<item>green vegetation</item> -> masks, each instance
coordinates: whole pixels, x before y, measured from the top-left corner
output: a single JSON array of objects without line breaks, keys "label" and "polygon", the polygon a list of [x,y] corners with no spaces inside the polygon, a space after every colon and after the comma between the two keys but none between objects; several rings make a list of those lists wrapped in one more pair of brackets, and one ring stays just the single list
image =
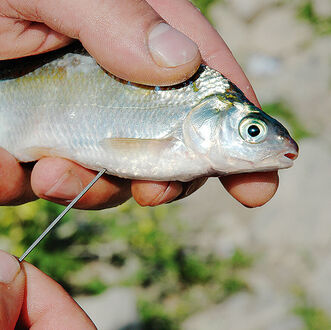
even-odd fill
[{"label": "green vegetation", "polygon": [[[102,292],[102,284],[92,280],[82,287],[70,282],[70,274],[80,271],[86,262],[89,262],[88,257],[84,252],[74,252],[75,248],[81,246],[90,246],[96,240],[101,229],[100,225],[82,217],[82,213],[77,213],[73,212],[68,214],[56,228],[39,244],[37,249],[27,257],[27,260],[42,270],[54,279],[62,284],[66,290],[73,294],[78,293],[98,293]],[[27,247],[32,243],[47,226],[51,220],[55,218],[63,209],[63,207],[55,204],[40,200],[40,201],[15,207],[4,207],[0,208],[0,241],[8,243],[10,252],[18,256],[22,254]]]},{"label": "green vegetation", "polygon": [[[221,258],[211,253],[204,253],[191,243],[190,233],[188,229],[184,228],[178,216],[178,209],[173,205],[169,205],[152,208],[142,208],[131,201],[115,209],[102,211],[86,211],[72,210],[28,257],[27,261],[32,263],[58,281],[72,294],[98,294],[111,286],[130,286],[136,290],[139,302],[138,306],[143,324],[143,329],[177,329],[181,321],[192,313],[212,304],[220,302],[230,295],[248,288],[240,276],[241,269],[252,265],[252,258],[238,249],[228,258]],[[17,255],[21,255],[28,246],[38,237],[41,232],[61,211],[63,207],[42,200],[15,207],[0,207],[0,237],[1,247]],[[120,273],[116,280],[106,280],[97,272],[98,266],[109,268],[109,272]]]},{"label": "green vegetation", "polygon": [[294,288],[294,293],[298,300],[297,306],[293,310],[294,314],[301,318],[304,324],[304,330],[331,330],[331,319],[322,309],[315,306],[308,299],[304,289],[300,287]]},{"label": "green vegetation", "polygon": [[[314,1],[310,0],[304,0],[299,3],[297,10],[297,17],[301,20],[306,22],[312,25],[314,29],[317,34],[322,35],[331,34],[331,16],[322,16],[317,14],[314,5]],[[196,7],[198,7],[205,17],[211,22],[212,22],[211,18],[209,14],[209,10],[211,5],[216,2],[222,2],[222,0],[190,0]],[[274,6],[280,6],[293,1],[289,0],[281,0]]]},{"label": "green vegetation", "polygon": [[305,325],[305,330],[331,330],[331,319],[326,315],[324,311],[318,308],[310,306],[300,306],[302,307],[297,307],[295,310],[295,314],[299,316],[303,321]]},{"label": "green vegetation", "polygon": [[152,330],[156,329],[161,330],[175,330],[179,329],[178,323],[174,320],[169,317],[164,311],[163,305],[155,304],[144,301],[140,301],[138,307],[143,325],[143,329],[148,330]]},{"label": "green vegetation", "polygon": [[211,17],[210,17],[208,12],[209,8],[212,4],[216,2],[220,2],[222,0],[191,0],[192,3],[198,8],[199,8],[203,15],[211,22],[212,22]]},{"label": "green vegetation", "polygon": [[289,125],[290,131],[290,132],[294,138],[294,139],[299,140],[308,137],[312,135],[300,122],[292,110],[282,102],[278,102],[276,103],[272,103],[263,105],[263,111],[274,117],[284,121]]},{"label": "green vegetation", "polygon": [[322,17],[316,14],[313,1],[309,0],[304,2],[299,6],[298,11],[298,18],[307,22],[311,24],[314,28],[317,34],[330,34],[331,32],[331,18],[330,16]]},{"label": "green vegetation", "polygon": [[108,287],[108,285],[107,285],[98,278],[95,278],[85,284],[84,285],[81,290],[81,292],[76,292],[78,293],[82,293],[88,295],[96,295],[100,294],[105,291]]}]

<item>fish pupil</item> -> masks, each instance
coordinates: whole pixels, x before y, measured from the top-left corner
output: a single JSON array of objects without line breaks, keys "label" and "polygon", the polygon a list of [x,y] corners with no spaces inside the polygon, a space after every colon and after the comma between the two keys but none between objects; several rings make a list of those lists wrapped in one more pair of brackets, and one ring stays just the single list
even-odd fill
[{"label": "fish pupil", "polygon": [[260,134],[260,130],[258,126],[254,125],[252,125],[248,127],[248,131],[247,131],[248,133],[251,137],[255,137],[259,135]]}]

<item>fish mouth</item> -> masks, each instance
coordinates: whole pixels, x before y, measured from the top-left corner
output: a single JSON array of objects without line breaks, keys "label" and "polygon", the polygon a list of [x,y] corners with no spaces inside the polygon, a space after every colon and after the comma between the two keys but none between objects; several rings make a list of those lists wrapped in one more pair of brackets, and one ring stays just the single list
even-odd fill
[{"label": "fish mouth", "polygon": [[[280,154],[278,159],[279,159],[280,168],[288,168],[293,166],[294,160],[294,159],[298,157],[292,153],[285,153]],[[291,156],[288,155],[290,154]]]},{"label": "fish mouth", "polygon": [[284,156],[292,160],[293,162],[296,158],[297,160],[298,154],[299,153],[293,153],[289,152],[289,153],[284,154]]},{"label": "fish mouth", "polygon": [[284,167],[290,167],[293,165],[294,159],[295,161],[298,157],[298,153],[299,149],[297,143],[292,139],[291,138],[288,142],[288,147],[287,149],[282,151],[279,156],[281,163],[284,164]]},{"label": "fish mouth", "polygon": [[286,138],[286,143],[287,151],[285,151],[284,156],[292,161],[293,161],[298,158],[299,148],[297,143],[290,137],[287,140]]}]

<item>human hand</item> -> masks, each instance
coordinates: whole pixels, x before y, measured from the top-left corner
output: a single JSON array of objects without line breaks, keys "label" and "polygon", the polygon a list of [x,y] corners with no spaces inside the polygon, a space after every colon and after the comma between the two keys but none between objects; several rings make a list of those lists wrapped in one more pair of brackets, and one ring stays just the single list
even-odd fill
[{"label": "human hand", "polygon": [[[251,86],[223,40],[202,15],[188,0],[125,0],[119,1],[73,0],[69,2],[64,0],[51,1],[47,0],[0,0],[0,60],[36,54],[52,50],[63,46],[78,38],[93,57],[107,70],[124,79],[144,84],[159,85],[168,85],[184,81],[194,73],[202,59],[205,63],[221,72],[240,88],[254,104],[259,105]],[[15,159],[4,150],[0,150],[0,205],[18,204],[40,197],[63,204],[68,200],[73,199],[86,184],[94,177],[95,173],[67,160],[56,158],[43,158],[32,167],[18,164]],[[173,200],[178,196],[183,197],[192,193],[204,183],[206,179],[199,179],[189,183],[169,182],[131,181],[108,176],[103,176],[87,194],[75,206],[79,208],[94,209],[115,206],[127,200],[132,195],[142,205],[157,205]],[[232,175],[220,179],[223,185],[238,201],[249,207],[259,206],[267,202],[275,193],[278,185],[277,172]],[[159,24],[164,19],[177,30]],[[189,39],[178,31],[183,32]]]},{"label": "human hand", "polygon": [[28,329],[32,328],[36,330],[41,329],[96,329],[96,327],[86,314],[61,286],[49,277],[33,266],[25,262],[19,264],[15,257],[0,250],[0,329]]}]

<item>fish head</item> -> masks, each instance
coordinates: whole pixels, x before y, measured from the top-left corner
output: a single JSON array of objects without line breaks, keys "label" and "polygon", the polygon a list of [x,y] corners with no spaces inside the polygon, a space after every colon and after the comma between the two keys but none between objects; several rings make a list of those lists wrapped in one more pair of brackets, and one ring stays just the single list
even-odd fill
[{"label": "fish head", "polygon": [[195,151],[206,157],[211,166],[211,172],[217,175],[258,171],[267,171],[291,167],[298,154],[298,145],[292,138],[287,130],[282,124],[259,109],[249,102],[226,102],[216,94],[205,99],[189,114],[186,126],[191,128],[186,130],[189,134],[190,144]]},{"label": "fish head", "polygon": [[235,103],[227,110],[227,114],[220,123],[218,135],[218,150],[210,153],[213,164],[213,168],[217,170],[217,158],[216,153],[224,155],[227,160],[229,173],[273,170],[287,168],[291,167],[298,154],[298,145],[290,135],[287,129],[278,121],[262,111],[251,103]]}]

